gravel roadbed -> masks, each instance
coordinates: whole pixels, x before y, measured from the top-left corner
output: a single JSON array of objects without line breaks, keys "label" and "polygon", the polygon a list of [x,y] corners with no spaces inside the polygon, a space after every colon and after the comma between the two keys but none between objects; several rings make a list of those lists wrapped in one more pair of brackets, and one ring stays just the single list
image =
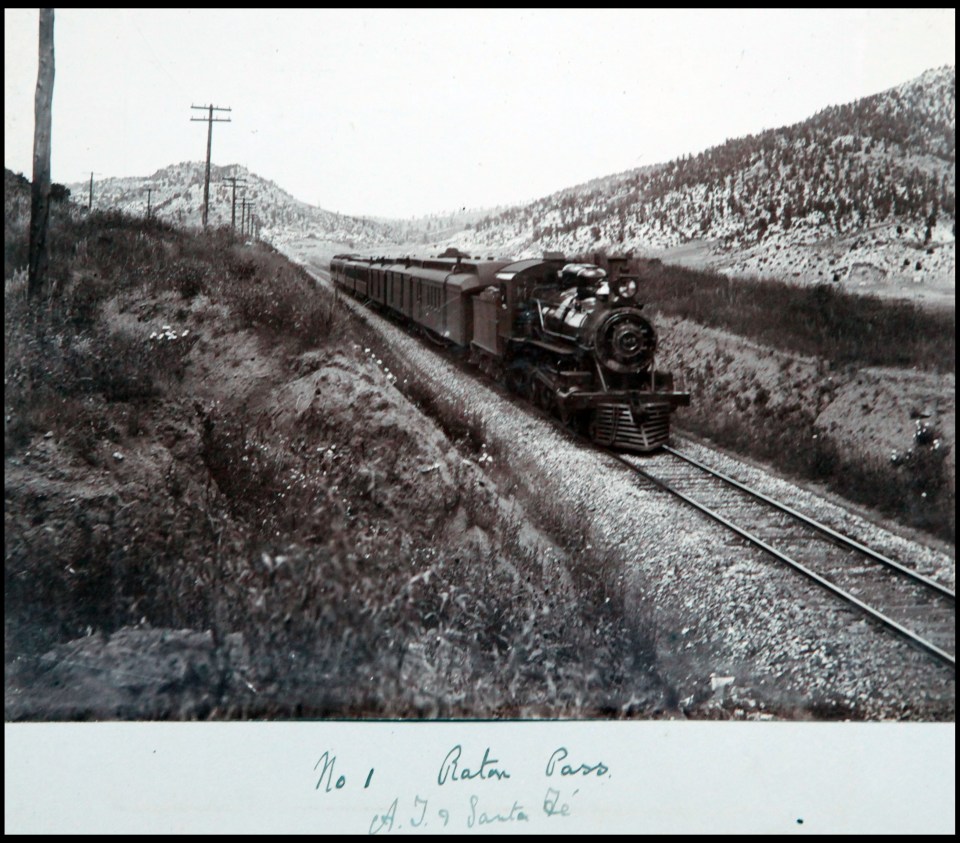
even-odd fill
[{"label": "gravel roadbed", "polygon": [[[346,300],[392,349],[422,373],[423,382],[482,418],[492,449],[508,466],[531,511],[539,500],[585,516],[589,542],[601,553],[614,554],[619,563],[618,587],[623,589],[629,611],[651,611],[657,624],[659,673],[676,691],[678,709],[693,716],[767,717],[770,710],[782,717],[953,720],[955,709],[954,672],[775,561],[667,493],[651,488],[602,452],[578,442],[554,422],[504,393],[497,385],[466,375],[454,361],[357,303]],[[813,493],[704,446],[684,441],[682,447],[698,458],[950,585],[954,582],[954,561],[943,553],[895,535]]]}]

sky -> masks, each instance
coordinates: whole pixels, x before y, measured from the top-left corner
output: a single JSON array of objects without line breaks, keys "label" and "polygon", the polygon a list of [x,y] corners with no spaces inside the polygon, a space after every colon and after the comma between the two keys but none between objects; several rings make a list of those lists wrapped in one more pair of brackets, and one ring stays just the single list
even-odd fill
[{"label": "sky", "polygon": [[[213,164],[242,164],[305,202],[347,215],[401,217],[525,202],[593,178],[698,152],[733,138],[801,121],[827,106],[849,102],[908,81],[927,69],[955,63],[955,10],[258,10],[55,10],[55,64],[51,177],[62,184],[112,176],[147,176],[169,164],[206,158],[206,125],[191,105],[230,107],[230,122],[213,125]],[[5,167],[32,175],[33,106],[37,69],[38,11],[5,8]]]}]

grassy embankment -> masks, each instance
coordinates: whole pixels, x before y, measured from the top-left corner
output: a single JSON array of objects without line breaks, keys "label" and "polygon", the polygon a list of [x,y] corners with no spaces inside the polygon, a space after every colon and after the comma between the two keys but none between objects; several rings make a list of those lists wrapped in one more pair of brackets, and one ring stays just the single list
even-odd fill
[{"label": "grassy embankment", "polygon": [[[642,295],[652,313],[684,319],[732,333],[779,351],[818,358],[826,384],[828,375],[870,367],[890,367],[936,374],[955,373],[955,311],[930,311],[910,303],[848,293],[826,285],[796,286],[773,281],[730,279],[718,274],[668,266],[655,261],[641,263]],[[920,420],[912,447],[891,457],[887,464],[862,459],[860,454],[841,450],[829,437],[815,435],[816,406],[798,406],[786,413],[761,390],[748,408],[742,400],[720,412],[697,413],[695,408],[682,414],[682,425],[734,450],[767,461],[788,472],[825,483],[840,494],[951,541],[955,535],[953,484],[943,467],[950,447],[942,447],[942,432]]]},{"label": "grassy embankment", "polygon": [[[454,480],[444,486],[438,472],[416,473],[423,434],[396,424],[388,441],[367,441],[355,418],[325,392],[285,424],[231,402],[191,393],[199,361],[227,351],[251,333],[284,382],[312,375],[326,361],[339,372],[369,374],[363,347],[376,343],[336,300],[267,246],[241,244],[227,232],[192,234],[115,214],[79,215],[55,204],[51,225],[50,293],[41,303],[26,300],[24,276],[29,197],[8,192],[5,224],[5,461],[21,480],[6,486],[5,595],[7,680],[26,685],[43,669],[38,656],[64,641],[133,625],[213,631],[218,643],[242,633],[247,654],[210,709],[190,716],[515,716],[534,713],[565,716],[605,716],[653,709],[663,692],[655,672],[652,628],[642,619],[625,620],[610,560],[593,559],[577,544],[575,524],[556,534],[574,587],[564,594],[549,588],[543,550],[521,539],[521,515],[505,523],[501,503],[461,457],[447,462]],[[485,438],[481,425],[458,418],[458,408],[436,405],[435,416],[467,453]],[[147,320],[141,330],[121,329],[116,318],[137,315]],[[168,332],[149,329],[154,322],[170,323]],[[483,540],[464,543],[464,529]],[[365,420],[376,419],[377,408],[367,406]],[[390,495],[389,483],[409,491]]]}]

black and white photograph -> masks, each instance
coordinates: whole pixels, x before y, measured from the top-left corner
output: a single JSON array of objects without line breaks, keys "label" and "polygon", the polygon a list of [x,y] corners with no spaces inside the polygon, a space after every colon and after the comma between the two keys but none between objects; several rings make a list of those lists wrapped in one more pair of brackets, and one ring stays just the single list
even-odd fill
[{"label": "black and white photograph", "polygon": [[[609,726],[617,744],[647,728],[723,741],[730,735],[855,735],[892,726],[954,739],[955,701],[955,10],[5,9],[5,720],[8,737],[139,723],[136,735],[164,723],[200,736],[228,726],[414,724],[438,756],[433,786],[462,782],[465,830],[546,832],[577,809],[552,776],[629,788],[624,768],[558,738],[545,759],[547,798],[487,797],[510,776],[504,747],[448,738],[450,724]],[[460,811],[409,791],[352,830],[410,832]],[[308,790],[377,789],[373,760],[359,773],[325,744],[304,760]],[[950,831],[953,802],[913,829]],[[678,814],[660,830],[697,830]]]}]

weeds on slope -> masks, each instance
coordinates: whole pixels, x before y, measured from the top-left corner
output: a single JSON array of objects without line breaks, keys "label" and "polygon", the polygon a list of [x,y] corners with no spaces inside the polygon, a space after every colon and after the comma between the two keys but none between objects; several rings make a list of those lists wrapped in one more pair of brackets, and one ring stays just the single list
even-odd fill
[{"label": "weeds on slope", "polygon": [[[7,488],[5,546],[6,659],[8,684],[28,685],[50,667],[39,656],[62,641],[132,626],[212,630],[219,645],[240,634],[244,652],[229,651],[234,681],[219,689],[210,717],[326,716],[616,716],[654,709],[661,697],[648,640],[630,631],[597,578],[571,593],[551,588],[544,551],[522,541],[522,522],[505,523],[475,468],[457,468],[446,504],[428,510],[414,492],[385,506],[368,479],[403,472],[397,455],[416,449],[416,432],[371,450],[350,423],[311,417],[296,437],[260,425],[241,411],[205,406],[183,392],[181,376],[192,360],[195,336],[180,329],[118,331],[104,317],[108,304],[129,312],[160,302],[172,313],[201,297],[226,305],[231,322],[220,330],[252,329],[288,352],[327,347],[351,355],[354,319],[326,292],[268,248],[240,243],[224,230],[192,235],[161,223],[98,213],[59,219],[53,228],[50,297],[38,308],[25,299],[23,273],[15,268],[5,283],[5,456],[40,482]],[[103,455],[137,440],[164,452],[164,460],[144,471],[143,490],[112,485],[102,471],[88,484],[81,466],[104,470]],[[484,445],[482,423],[440,400],[430,406],[454,438]],[[71,465],[35,462],[35,452],[48,433]]]},{"label": "weeds on slope", "polygon": [[[637,260],[633,264],[640,277],[639,297],[652,312],[688,319],[704,325],[725,330],[775,348],[804,355],[817,356],[836,365],[889,366],[936,372],[956,372],[955,311],[932,311],[904,301],[854,294],[829,284],[790,284],[772,279],[731,278],[718,273],[667,265],[658,260]],[[583,259],[593,261],[596,256],[591,254]]]}]

